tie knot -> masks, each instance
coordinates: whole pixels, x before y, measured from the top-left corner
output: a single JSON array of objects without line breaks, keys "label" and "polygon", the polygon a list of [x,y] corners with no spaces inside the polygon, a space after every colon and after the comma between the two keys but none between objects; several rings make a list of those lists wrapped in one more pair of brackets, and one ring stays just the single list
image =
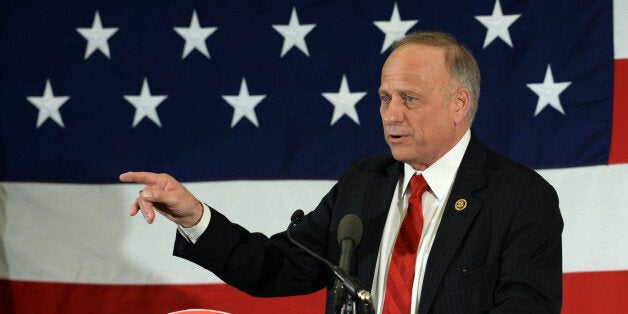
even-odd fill
[{"label": "tie knot", "polygon": [[415,175],[417,174],[413,175],[409,183],[410,191],[410,196],[413,197],[421,197],[429,188],[429,186],[426,181],[422,175]]}]

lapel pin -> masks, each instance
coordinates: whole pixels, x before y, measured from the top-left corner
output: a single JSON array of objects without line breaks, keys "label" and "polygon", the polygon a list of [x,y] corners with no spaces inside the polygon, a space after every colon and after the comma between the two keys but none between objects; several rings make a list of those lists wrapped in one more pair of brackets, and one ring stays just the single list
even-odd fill
[{"label": "lapel pin", "polygon": [[467,202],[466,199],[462,199],[464,198],[460,199],[455,202],[455,206],[454,206],[456,211],[460,211],[464,210],[467,206]]}]

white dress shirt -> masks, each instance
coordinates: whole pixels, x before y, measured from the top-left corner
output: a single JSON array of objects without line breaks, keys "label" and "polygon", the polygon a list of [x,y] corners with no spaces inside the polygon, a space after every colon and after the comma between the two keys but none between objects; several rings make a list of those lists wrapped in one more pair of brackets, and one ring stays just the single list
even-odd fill
[{"label": "white dress shirt", "polygon": [[463,137],[452,149],[430,166],[423,171],[417,171],[408,164],[404,164],[404,172],[399,180],[393,196],[383,233],[371,291],[374,302],[375,300],[376,313],[382,313],[382,309],[389,264],[394,245],[408,206],[409,189],[408,184],[413,174],[422,174],[430,188],[422,197],[422,208],[424,219],[424,223],[415,266],[415,274],[413,283],[411,313],[418,312],[420,296],[424,277],[425,268],[430,251],[442,217],[444,207],[452,187],[457,171],[470,140],[470,131],[468,130]]},{"label": "white dress shirt", "polygon": [[[417,171],[407,164],[404,164],[404,172],[399,180],[392,199],[388,216],[384,228],[371,291],[378,314],[382,312],[382,308],[389,263],[396,238],[407,209],[409,192],[407,188],[411,177],[415,174],[422,174],[430,188],[422,197],[422,207],[424,218],[424,222],[421,239],[417,256],[412,294],[413,298],[411,312],[417,313],[426,264],[442,215],[444,207],[448,197],[463,156],[470,141],[470,132],[468,129],[462,139],[448,152],[433,164],[423,171]],[[207,205],[203,204],[204,210],[202,217],[197,225],[190,228],[177,225],[178,229],[182,235],[194,244],[209,225],[211,213]]]},{"label": "white dress shirt", "polygon": [[179,231],[188,241],[195,244],[198,239],[207,228],[209,224],[211,216],[211,212],[208,206],[203,203],[203,211],[201,219],[195,226],[188,228],[182,226],[177,224],[177,227]]}]

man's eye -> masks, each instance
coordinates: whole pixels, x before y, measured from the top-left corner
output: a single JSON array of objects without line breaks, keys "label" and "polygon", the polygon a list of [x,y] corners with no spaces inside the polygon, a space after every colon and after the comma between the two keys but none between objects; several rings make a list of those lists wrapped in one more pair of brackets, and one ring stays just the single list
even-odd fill
[{"label": "man's eye", "polygon": [[381,95],[383,96],[380,96],[381,101],[387,103],[390,101],[390,97],[385,95]]},{"label": "man's eye", "polygon": [[415,98],[410,96],[406,96],[405,100],[407,101],[405,102],[414,102],[415,100]]}]

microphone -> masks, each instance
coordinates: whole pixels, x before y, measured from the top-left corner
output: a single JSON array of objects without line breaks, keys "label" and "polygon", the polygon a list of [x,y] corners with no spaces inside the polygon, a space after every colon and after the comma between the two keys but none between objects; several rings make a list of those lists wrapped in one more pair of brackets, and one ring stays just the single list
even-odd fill
[{"label": "microphone", "polygon": [[[291,217],[291,222],[287,229],[287,236],[290,242],[308,254],[329,267],[336,278],[340,280],[349,293],[353,298],[362,302],[367,312],[374,312],[374,307],[370,292],[364,289],[360,283],[351,276],[343,269],[338,266],[334,265],[327,260],[310,250],[309,249],[293,239],[290,232],[290,229],[301,222],[304,216],[304,212],[299,209],[294,212]],[[361,235],[361,222],[360,224],[360,239]]]},{"label": "microphone", "polygon": [[304,211],[300,209],[297,209],[291,216],[291,223],[290,227],[291,227],[300,223],[302,220],[304,216]]},{"label": "microphone", "polygon": [[363,233],[363,227],[361,219],[356,214],[348,214],[342,218],[339,224],[337,238],[338,243],[341,247],[341,254],[339,264],[340,267],[346,271],[349,271],[352,252],[353,248],[359,244]]},{"label": "microphone", "polygon": [[[341,253],[339,261],[339,267],[349,274],[353,248],[358,245],[362,237],[363,227],[361,219],[357,215],[349,214],[342,218],[339,224],[337,236],[337,241],[341,248]],[[342,308],[346,293],[340,280],[336,280],[335,289],[335,302],[334,302],[336,311],[339,312]]]}]

